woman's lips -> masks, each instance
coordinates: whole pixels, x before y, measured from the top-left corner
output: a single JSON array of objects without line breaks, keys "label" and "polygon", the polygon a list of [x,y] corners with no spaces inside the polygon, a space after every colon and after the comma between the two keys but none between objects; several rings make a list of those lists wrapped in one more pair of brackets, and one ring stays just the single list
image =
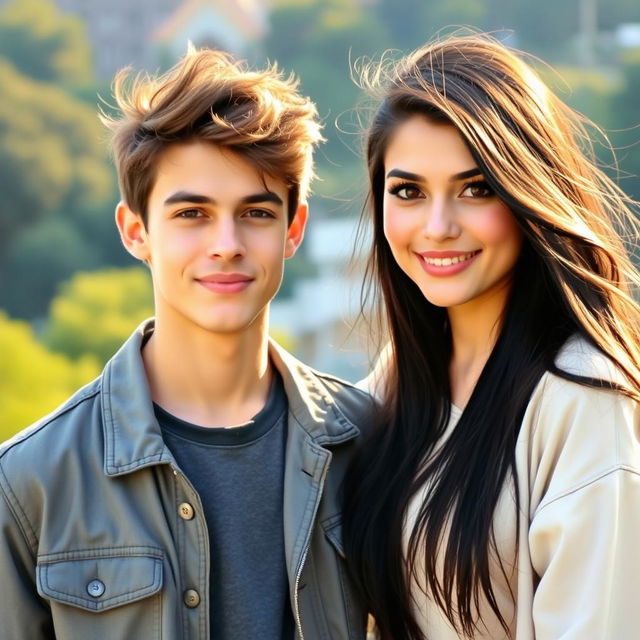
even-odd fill
[{"label": "woman's lips", "polygon": [[466,252],[456,251],[447,251],[437,252],[433,251],[415,252],[424,271],[430,275],[442,277],[455,275],[464,270],[473,263],[475,259],[481,252],[480,250]]}]

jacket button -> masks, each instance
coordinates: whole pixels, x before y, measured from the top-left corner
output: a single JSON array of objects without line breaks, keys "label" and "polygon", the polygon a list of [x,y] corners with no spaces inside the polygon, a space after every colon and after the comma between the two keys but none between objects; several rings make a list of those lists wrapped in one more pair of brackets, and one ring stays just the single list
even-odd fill
[{"label": "jacket button", "polygon": [[103,582],[99,580],[95,579],[88,583],[87,587],[87,591],[89,595],[95,598],[101,597],[105,591],[105,586]]},{"label": "jacket button", "polygon": [[183,597],[184,602],[186,606],[190,608],[194,608],[198,606],[200,602],[200,598],[199,593],[193,589],[189,589],[184,592]]},{"label": "jacket button", "polygon": [[178,509],[180,517],[185,520],[191,520],[194,516],[194,509],[188,502],[184,502],[179,505],[179,509]]}]

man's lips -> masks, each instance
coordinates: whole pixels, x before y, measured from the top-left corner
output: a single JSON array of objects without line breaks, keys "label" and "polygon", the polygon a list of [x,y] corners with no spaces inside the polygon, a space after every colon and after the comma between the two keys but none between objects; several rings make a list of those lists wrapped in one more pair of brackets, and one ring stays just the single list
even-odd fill
[{"label": "man's lips", "polygon": [[245,274],[237,273],[216,273],[197,278],[196,281],[208,290],[218,293],[237,293],[244,290],[253,282],[254,278]]},{"label": "man's lips", "polygon": [[209,275],[202,277],[196,279],[201,282],[224,283],[240,282],[245,281],[250,281],[254,279],[252,277],[245,274],[237,273],[218,273]]}]

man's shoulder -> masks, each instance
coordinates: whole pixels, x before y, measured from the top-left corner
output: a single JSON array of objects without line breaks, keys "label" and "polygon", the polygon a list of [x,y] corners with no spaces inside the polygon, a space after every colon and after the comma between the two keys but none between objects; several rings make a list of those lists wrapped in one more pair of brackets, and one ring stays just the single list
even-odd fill
[{"label": "man's shoulder", "polygon": [[311,367],[307,367],[323,386],[328,394],[345,415],[353,422],[359,426],[359,419],[362,415],[369,417],[374,408],[374,402],[371,394],[359,387],[354,383],[345,380],[335,375],[320,371]]},{"label": "man's shoulder", "polygon": [[101,378],[99,377],[79,389],[58,407],[32,424],[26,427],[0,445],[0,466],[5,473],[25,471],[27,469],[41,469],[51,464],[53,453],[63,447],[69,447],[81,441],[76,436],[77,429],[88,429],[91,421],[89,417],[95,410],[95,404],[100,392]]},{"label": "man's shoulder", "polygon": [[334,375],[320,371],[304,363],[272,341],[270,345],[270,354],[285,381],[285,386],[290,404],[294,400],[298,405],[303,405],[313,414],[315,408],[332,407],[339,416],[347,422],[353,424],[360,430],[365,430],[370,421],[371,415],[375,408],[372,397],[364,390],[357,388],[354,384]]}]

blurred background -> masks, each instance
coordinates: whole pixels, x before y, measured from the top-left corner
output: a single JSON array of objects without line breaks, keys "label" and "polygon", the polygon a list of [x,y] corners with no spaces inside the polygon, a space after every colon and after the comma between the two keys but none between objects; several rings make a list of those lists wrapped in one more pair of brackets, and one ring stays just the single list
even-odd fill
[{"label": "blurred background", "polygon": [[[269,59],[300,76],[302,88],[318,105],[327,141],[317,155],[317,179],[311,203],[311,220],[302,250],[288,263],[284,283],[272,309],[272,333],[291,351],[315,366],[356,381],[368,368],[366,325],[355,323],[360,305],[361,251],[354,250],[355,226],[362,207],[365,184],[360,148],[367,111],[349,70],[360,56],[377,57],[389,48],[401,55],[457,24],[492,31],[499,39],[542,58],[539,70],[564,100],[603,127],[617,152],[618,167],[608,169],[628,194],[640,199],[640,4],[635,0],[330,0],[29,0],[0,0],[0,441],[47,412],[96,374],[138,322],[153,313],[149,274],[121,248],[112,218],[118,195],[114,171],[106,151],[105,134],[97,118],[99,95],[109,103],[111,77],[123,65],[153,71],[166,69],[186,51],[187,42],[228,50],[260,67]],[[606,145],[596,146],[604,166],[614,167]]]}]

